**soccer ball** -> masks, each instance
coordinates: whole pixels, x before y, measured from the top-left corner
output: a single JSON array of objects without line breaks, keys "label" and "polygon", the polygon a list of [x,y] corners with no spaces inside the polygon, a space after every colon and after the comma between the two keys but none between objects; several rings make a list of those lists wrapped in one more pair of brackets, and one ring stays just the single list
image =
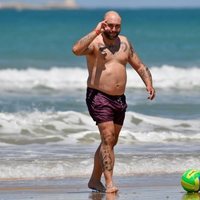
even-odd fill
[{"label": "soccer ball", "polygon": [[183,174],[181,178],[181,184],[184,190],[186,190],[188,192],[198,192],[200,189],[200,171],[193,169],[190,169],[186,170]]}]

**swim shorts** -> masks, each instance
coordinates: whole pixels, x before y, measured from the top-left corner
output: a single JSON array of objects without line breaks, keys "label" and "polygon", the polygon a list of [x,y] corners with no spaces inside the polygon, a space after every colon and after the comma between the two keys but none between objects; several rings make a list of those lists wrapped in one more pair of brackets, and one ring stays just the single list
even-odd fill
[{"label": "swim shorts", "polygon": [[121,125],[123,125],[126,109],[127,107],[126,98],[124,94],[119,96],[113,96],[92,88],[87,88],[86,99],[86,103],[90,114],[93,119],[96,123],[97,124],[105,122],[112,121],[116,124]]}]

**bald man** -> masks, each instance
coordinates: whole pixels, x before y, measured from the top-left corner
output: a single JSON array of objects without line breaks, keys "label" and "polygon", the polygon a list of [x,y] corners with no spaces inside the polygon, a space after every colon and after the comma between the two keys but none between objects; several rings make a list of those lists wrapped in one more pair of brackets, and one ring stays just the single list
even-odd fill
[{"label": "bald man", "polygon": [[[117,143],[118,139],[124,120],[127,106],[126,102],[126,98],[124,94],[127,80],[126,67],[128,62],[139,75],[143,81],[149,94],[148,99],[152,100],[155,96],[155,91],[153,87],[151,74],[149,70],[142,62],[136,53],[132,45],[125,36],[120,35],[121,25],[121,17],[116,11],[110,11],[105,14],[103,21],[99,22],[95,29],[82,38],[74,45],[72,50],[74,54],[79,56],[83,55],[86,56],[87,61],[88,73],[86,101],[90,115],[97,124],[101,138],[101,142],[94,156],[94,166],[92,174],[88,184],[88,187],[97,191],[110,193],[117,192],[118,188],[113,184],[113,172],[115,160],[114,147]],[[101,179],[103,173],[105,180],[105,186],[102,184]]]}]

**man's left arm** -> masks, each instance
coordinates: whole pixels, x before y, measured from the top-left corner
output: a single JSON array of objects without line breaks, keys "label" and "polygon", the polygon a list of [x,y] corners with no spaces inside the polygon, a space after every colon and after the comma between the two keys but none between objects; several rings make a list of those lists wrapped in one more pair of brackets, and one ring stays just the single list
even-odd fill
[{"label": "man's left arm", "polygon": [[148,99],[153,100],[155,96],[155,89],[153,88],[153,84],[152,77],[151,73],[147,66],[144,65],[135,51],[131,43],[129,43],[130,45],[129,60],[128,60],[130,65],[132,66],[139,75],[143,81],[146,86],[147,92],[148,90],[149,95]]}]

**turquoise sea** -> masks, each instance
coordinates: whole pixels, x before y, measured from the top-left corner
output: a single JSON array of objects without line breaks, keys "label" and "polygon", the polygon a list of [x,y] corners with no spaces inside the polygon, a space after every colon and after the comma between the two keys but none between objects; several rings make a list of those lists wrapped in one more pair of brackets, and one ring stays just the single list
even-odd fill
[{"label": "turquoise sea", "polygon": [[[0,146],[0,179],[15,178],[61,177],[82,176],[89,176],[92,168],[93,154],[100,140],[97,128],[88,114],[85,102],[85,95],[87,72],[85,58],[74,56],[71,51],[72,46],[78,39],[94,29],[107,10],[102,9],[88,10],[0,10]],[[157,94],[155,101],[148,101],[144,85],[136,73],[127,65],[128,79],[126,92],[128,108],[124,125],[119,139],[119,143],[116,147],[116,160],[115,175],[155,174],[170,173],[181,173],[188,168],[196,168],[200,167],[200,70],[200,9],[129,9],[125,10],[118,10],[122,17],[122,29],[121,34],[126,35],[133,44],[141,59],[151,70]]]}]

